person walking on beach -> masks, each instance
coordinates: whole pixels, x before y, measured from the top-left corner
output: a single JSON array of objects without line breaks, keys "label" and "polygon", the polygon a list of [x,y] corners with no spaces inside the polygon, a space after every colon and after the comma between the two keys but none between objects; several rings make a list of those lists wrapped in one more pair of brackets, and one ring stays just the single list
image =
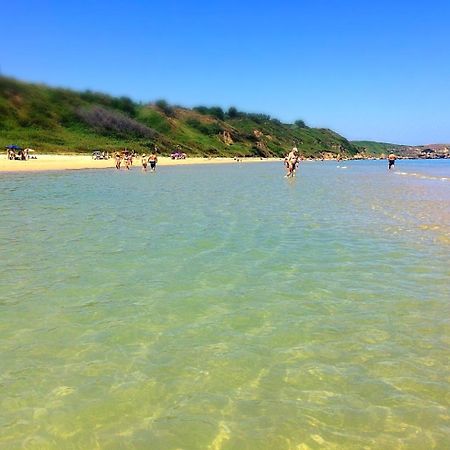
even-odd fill
[{"label": "person walking on beach", "polygon": [[286,177],[293,177],[295,176],[295,172],[299,161],[299,158],[298,149],[294,146],[290,153],[288,155],[286,159],[286,163],[287,171]]},{"label": "person walking on beach", "polygon": [[392,153],[388,155],[388,167],[389,171],[392,167],[394,167],[396,159],[396,155]]},{"label": "person walking on beach", "polygon": [[148,161],[145,152],[142,156],[141,161],[142,165],[142,169],[143,171],[147,171],[147,165]]},{"label": "person walking on beach", "polygon": [[120,170],[121,166],[121,157],[119,153],[116,153],[115,158],[115,166],[117,170]]},{"label": "person walking on beach", "polygon": [[125,154],[124,158],[125,162],[125,168],[128,170],[130,170],[132,162],[131,159],[131,155],[129,154]]},{"label": "person walking on beach", "polygon": [[156,171],[157,157],[156,152],[152,152],[149,156],[148,159],[149,165],[150,163],[150,168],[151,172],[155,172]]}]

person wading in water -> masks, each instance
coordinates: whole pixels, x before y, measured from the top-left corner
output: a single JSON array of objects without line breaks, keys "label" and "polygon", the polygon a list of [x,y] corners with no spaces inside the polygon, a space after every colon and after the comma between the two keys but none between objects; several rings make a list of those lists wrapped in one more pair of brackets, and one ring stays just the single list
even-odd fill
[{"label": "person wading in water", "polygon": [[155,173],[157,161],[157,157],[156,152],[154,152],[150,154],[148,158],[148,161],[150,165],[150,170]]},{"label": "person wading in water", "polygon": [[395,164],[396,158],[395,154],[391,153],[388,157],[388,169],[390,170]]},{"label": "person wading in water", "polygon": [[291,177],[295,176],[295,171],[299,161],[299,157],[298,150],[295,146],[288,155],[286,160],[287,172],[286,177]]}]

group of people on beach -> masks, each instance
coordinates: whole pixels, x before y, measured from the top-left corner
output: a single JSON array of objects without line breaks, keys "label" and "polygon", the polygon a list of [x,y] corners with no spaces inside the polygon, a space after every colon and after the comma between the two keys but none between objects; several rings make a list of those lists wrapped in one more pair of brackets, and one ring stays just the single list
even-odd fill
[{"label": "group of people on beach", "polygon": [[34,155],[29,154],[34,151],[33,149],[29,148],[22,149],[21,147],[15,146],[9,146],[7,147],[6,148],[6,158],[9,160],[20,160],[25,161],[29,159],[36,159],[38,158]]},{"label": "group of people on beach", "polygon": [[[115,155],[115,166],[117,170],[120,170],[123,162],[125,169],[130,170],[133,164],[133,159],[139,156],[136,153],[125,150],[121,153],[117,152]],[[141,155],[141,163],[143,171],[147,171],[148,166],[150,166],[150,171],[155,173],[158,159],[157,156],[157,148],[155,147],[154,151],[147,156],[145,153]]]},{"label": "group of people on beach", "polygon": [[125,150],[121,153],[117,152],[115,155],[115,166],[117,170],[121,169],[123,162],[125,169],[130,170],[133,163],[133,159],[135,156],[135,154],[126,150]]}]

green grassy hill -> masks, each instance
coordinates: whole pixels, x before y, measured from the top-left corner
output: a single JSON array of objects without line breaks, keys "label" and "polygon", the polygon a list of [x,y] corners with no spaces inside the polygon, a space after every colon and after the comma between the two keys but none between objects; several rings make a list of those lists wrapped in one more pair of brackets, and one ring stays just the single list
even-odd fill
[{"label": "green grassy hill", "polygon": [[409,147],[397,144],[387,143],[372,141],[351,141],[352,144],[359,148],[361,152],[363,152],[368,155],[378,156],[382,154],[386,154],[395,151],[400,151]]},{"label": "green grassy hill", "polygon": [[95,149],[114,151],[123,148],[145,151],[157,144],[162,154],[169,154],[178,144],[189,156],[283,156],[295,143],[304,156],[319,156],[324,152],[350,156],[357,153],[357,147],[333,131],[308,127],[300,120],[292,124],[283,124],[278,120],[263,114],[244,113],[232,108],[225,112],[219,107],[199,107],[191,109],[170,105],[162,100],[149,104],[136,103],[125,97],[115,97],[89,91],[81,92],[21,82],[11,78],[0,77],[0,147],[12,144],[31,147],[44,152],[90,152]]}]

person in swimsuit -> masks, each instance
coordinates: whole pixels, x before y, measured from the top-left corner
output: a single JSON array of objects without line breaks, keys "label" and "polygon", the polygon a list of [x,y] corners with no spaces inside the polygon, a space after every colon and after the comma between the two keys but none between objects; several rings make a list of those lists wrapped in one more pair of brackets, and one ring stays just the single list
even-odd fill
[{"label": "person in swimsuit", "polygon": [[151,153],[148,158],[149,164],[150,164],[150,168],[152,172],[155,172],[156,168],[157,161],[157,157],[156,153]]},{"label": "person in swimsuit", "polygon": [[395,164],[396,158],[395,154],[391,153],[388,157],[388,169],[390,170]]},{"label": "person in swimsuit", "polygon": [[295,175],[295,171],[297,167],[299,160],[298,150],[295,146],[287,156],[286,164],[287,168],[287,172],[286,177],[294,177]]},{"label": "person in swimsuit", "polygon": [[121,164],[121,157],[119,153],[116,153],[115,158],[115,164],[116,162],[115,166],[117,170],[120,170]]},{"label": "person in swimsuit", "polygon": [[124,158],[125,162],[125,168],[128,170],[130,170],[131,166],[131,155],[127,154],[126,154]]},{"label": "person in swimsuit", "polygon": [[286,175],[289,171],[289,167],[288,156],[285,156],[284,160],[284,164],[286,171]]},{"label": "person in swimsuit", "polygon": [[147,171],[147,165],[148,161],[146,157],[146,156],[145,152],[142,156],[141,161],[142,165],[142,169],[143,171]]}]

